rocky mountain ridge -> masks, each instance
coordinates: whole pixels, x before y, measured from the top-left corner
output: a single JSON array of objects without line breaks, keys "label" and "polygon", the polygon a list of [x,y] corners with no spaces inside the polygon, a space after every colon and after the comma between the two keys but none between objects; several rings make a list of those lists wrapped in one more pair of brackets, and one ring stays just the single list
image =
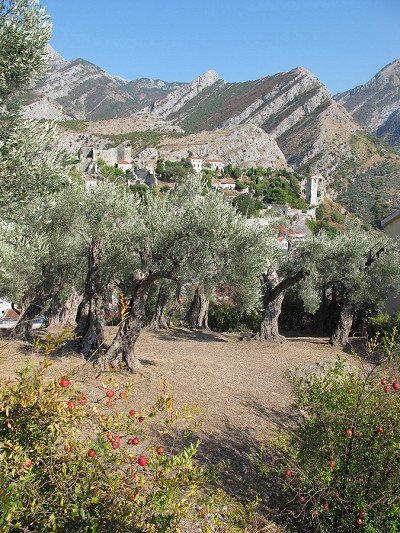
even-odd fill
[{"label": "rocky mountain ridge", "polygon": [[400,150],[400,59],[397,59],[383,68],[366,83],[348,91],[338,94],[334,97],[337,102],[344,106],[358,123],[369,132],[377,136],[395,148]]},{"label": "rocky mountain ridge", "polygon": [[[349,190],[348,198],[353,198],[347,206],[351,209],[355,199],[360,200],[362,215],[367,221],[372,209],[374,221],[400,204],[400,191],[395,185],[400,173],[400,156],[375,137],[367,134],[355,119],[363,106],[362,97],[366,92],[358,88],[353,94],[334,97],[313,73],[302,67],[251,81],[232,83],[221,79],[215,71],[209,71],[187,84],[171,84],[158,80],[143,79],[130,82],[110,75],[95,65],[80,59],[69,62],[54,53],[52,70],[37,87],[28,112],[39,118],[53,118],[58,111],[64,119],[86,119],[90,122],[72,121],[71,128],[77,133],[70,145],[75,147],[75,140],[97,137],[113,146],[123,140],[129,140],[143,161],[156,155],[173,159],[184,157],[191,151],[206,156],[218,156],[231,163],[241,166],[289,165],[294,171],[320,173],[329,179],[332,195]],[[379,103],[385,103],[385,121],[383,126],[374,118],[365,124],[371,129],[386,127],[385,135],[396,135],[398,114],[396,103],[398,84],[398,66],[396,62],[381,71],[370,85],[371,91],[380,88]],[[356,92],[359,96],[359,105],[350,106]],[[390,86],[390,98],[383,95]]]},{"label": "rocky mountain ridge", "polygon": [[223,129],[246,124],[251,124],[262,129],[274,138],[290,164],[299,170],[309,165],[313,170],[331,174],[342,160],[353,156],[348,143],[352,135],[360,129],[345,109],[334,101],[331,94],[315,75],[304,68],[300,67],[291,71],[248,82],[230,83],[220,79],[214,71],[209,71],[189,84],[174,91],[155,104],[147,107],[145,111],[177,124],[188,132]]},{"label": "rocky mountain ridge", "polygon": [[145,107],[150,103],[181,87],[183,84],[178,82],[170,83],[160,80],[145,78],[129,81],[109,74],[99,67],[88,61],[79,58],[72,61],[67,61],[54,50],[50,49],[52,59],[51,68],[30,94],[28,105],[25,110],[25,118],[56,119],[101,120],[129,116]]}]

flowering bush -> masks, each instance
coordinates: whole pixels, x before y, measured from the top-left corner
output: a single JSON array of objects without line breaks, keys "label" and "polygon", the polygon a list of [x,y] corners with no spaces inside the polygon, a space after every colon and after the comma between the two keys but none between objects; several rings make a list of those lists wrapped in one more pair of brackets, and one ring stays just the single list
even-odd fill
[{"label": "flowering bush", "polygon": [[358,529],[370,532],[400,532],[400,373],[397,359],[392,352],[390,357],[370,368],[367,374],[361,372],[349,372],[341,359],[327,373],[314,373],[293,379],[295,405],[300,411],[300,422],[293,432],[282,436],[274,443],[272,464],[261,463],[263,469],[274,475],[281,492],[284,510],[298,525],[312,531],[337,532],[347,532]]},{"label": "flowering bush", "polygon": [[[209,525],[220,523],[224,531],[244,531],[244,521],[249,518],[246,509],[228,498],[221,492],[213,492],[209,484],[215,474],[192,462],[199,443],[193,443],[178,451],[174,451],[171,436],[175,430],[178,418],[172,407],[172,397],[165,391],[150,409],[137,411],[134,406],[125,409],[129,396],[129,390],[102,390],[99,398],[89,400],[74,386],[74,376],[48,380],[46,367],[51,364],[45,360],[39,369],[24,369],[14,382],[9,381],[0,389],[0,528],[1,532],[18,531],[60,531],[64,532],[99,531],[166,532],[176,531],[182,520]],[[189,424],[190,414],[184,424]]]}]

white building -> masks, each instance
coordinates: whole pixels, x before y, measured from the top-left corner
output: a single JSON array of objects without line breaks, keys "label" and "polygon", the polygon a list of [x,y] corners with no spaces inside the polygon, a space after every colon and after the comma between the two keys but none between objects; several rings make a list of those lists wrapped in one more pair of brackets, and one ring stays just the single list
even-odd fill
[{"label": "white building", "polygon": [[210,159],[205,161],[205,164],[211,168],[211,170],[216,171],[220,170],[221,172],[224,168],[224,162],[220,159]]},{"label": "white building", "polygon": [[234,179],[230,178],[223,178],[219,180],[212,179],[211,186],[216,189],[230,190],[234,190],[236,186],[236,182]]},{"label": "white building", "polygon": [[125,172],[132,169],[134,164],[125,160],[122,160],[118,162],[117,167],[119,169]]},{"label": "white building", "polygon": [[204,159],[200,157],[193,156],[189,158],[189,162],[190,162],[196,174],[200,174],[203,168],[204,160]]}]

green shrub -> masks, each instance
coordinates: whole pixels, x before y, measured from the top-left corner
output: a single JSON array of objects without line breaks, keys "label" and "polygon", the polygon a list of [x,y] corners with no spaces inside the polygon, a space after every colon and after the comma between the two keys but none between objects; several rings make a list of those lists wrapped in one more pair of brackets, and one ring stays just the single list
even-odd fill
[{"label": "green shrub", "polygon": [[260,330],[260,326],[263,319],[263,312],[259,310],[252,310],[254,311],[244,313],[244,314],[240,315],[239,320],[239,329],[242,330],[257,332]]},{"label": "green shrub", "polygon": [[372,338],[381,338],[385,336],[390,338],[395,331],[397,336],[400,335],[400,312],[395,315],[391,315],[387,313],[379,313],[369,319],[369,336]]},{"label": "green shrub", "polygon": [[331,215],[332,221],[339,224],[343,224],[344,223],[346,219],[345,215],[344,215],[338,211],[333,211]]},{"label": "green shrub", "polygon": [[238,212],[244,216],[248,218],[255,217],[259,215],[257,206],[256,208],[256,201],[252,196],[247,193],[243,193],[235,197],[232,202],[232,205],[236,207]]},{"label": "green shrub", "polygon": [[244,507],[230,499],[221,491],[215,492],[209,484],[216,475],[193,462],[199,443],[192,443],[176,451],[169,445],[177,431],[184,431],[193,414],[181,412],[179,417],[173,412],[173,399],[165,390],[152,407],[145,409],[129,401],[130,384],[123,390],[108,389],[112,375],[98,383],[96,397],[87,398],[77,389],[72,376],[55,379],[45,375],[45,367],[50,364],[46,360],[39,370],[26,369],[18,374],[16,381],[5,383],[0,390],[0,530],[5,533],[17,531],[66,532],[166,532],[179,531],[182,520],[187,524],[196,524],[196,530],[204,531],[213,524],[223,526],[222,531],[244,531],[246,521],[250,519],[251,508]]},{"label": "green shrub", "polygon": [[238,313],[236,309],[230,305],[226,304],[219,304],[214,302],[210,302],[209,309],[208,323],[211,330],[224,332],[231,331],[235,331],[238,326],[239,318]]},{"label": "green shrub", "polygon": [[283,434],[273,445],[272,459],[267,465],[263,456],[260,464],[263,470],[275,476],[276,486],[280,491],[285,514],[303,530],[325,532],[349,532],[360,528],[370,533],[393,532],[400,531],[400,398],[398,357],[379,363],[367,373],[346,371],[344,362],[340,360],[326,373],[313,373],[291,378],[299,422],[292,432]]},{"label": "green shrub", "polygon": [[211,330],[223,332],[245,331],[258,331],[262,320],[262,312],[255,310],[241,314],[237,308],[227,303],[222,303],[210,302],[208,322]]}]

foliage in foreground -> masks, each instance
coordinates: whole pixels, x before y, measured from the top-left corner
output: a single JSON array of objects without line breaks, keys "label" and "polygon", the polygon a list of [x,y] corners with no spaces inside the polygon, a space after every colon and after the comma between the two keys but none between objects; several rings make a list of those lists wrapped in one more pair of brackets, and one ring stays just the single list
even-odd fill
[{"label": "foliage in foreground", "polygon": [[192,414],[181,412],[179,416],[172,410],[172,398],[165,391],[150,410],[128,408],[129,386],[122,390],[106,390],[107,383],[99,384],[99,397],[88,399],[75,388],[73,376],[48,381],[45,368],[50,364],[44,361],[41,368],[33,370],[28,368],[19,373],[16,381],[7,383],[0,389],[0,528],[1,532],[22,531],[89,532],[103,531],[161,532],[176,531],[183,520],[187,523],[195,522],[201,531],[245,531],[252,510],[231,500],[221,491],[210,489],[215,473],[193,463],[199,443],[192,443],[183,449],[175,450],[174,432],[181,431],[191,423]]},{"label": "foliage in foreground", "polygon": [[374,367],[367,375],[346,370],[344,362],[340,360],[326,373],[313,373],[293,379],[296,406],[303,417],[292,433],[283,435],[274,444],[272,466],[261,463],[263,470],[273,474],[281,491],[283,510],[301,530],[327,532],[347,532],[359,529],[371,533],[400,531],[400,525],[400,389],[398,360],[394,358],[392,345],[392,356]]}]

